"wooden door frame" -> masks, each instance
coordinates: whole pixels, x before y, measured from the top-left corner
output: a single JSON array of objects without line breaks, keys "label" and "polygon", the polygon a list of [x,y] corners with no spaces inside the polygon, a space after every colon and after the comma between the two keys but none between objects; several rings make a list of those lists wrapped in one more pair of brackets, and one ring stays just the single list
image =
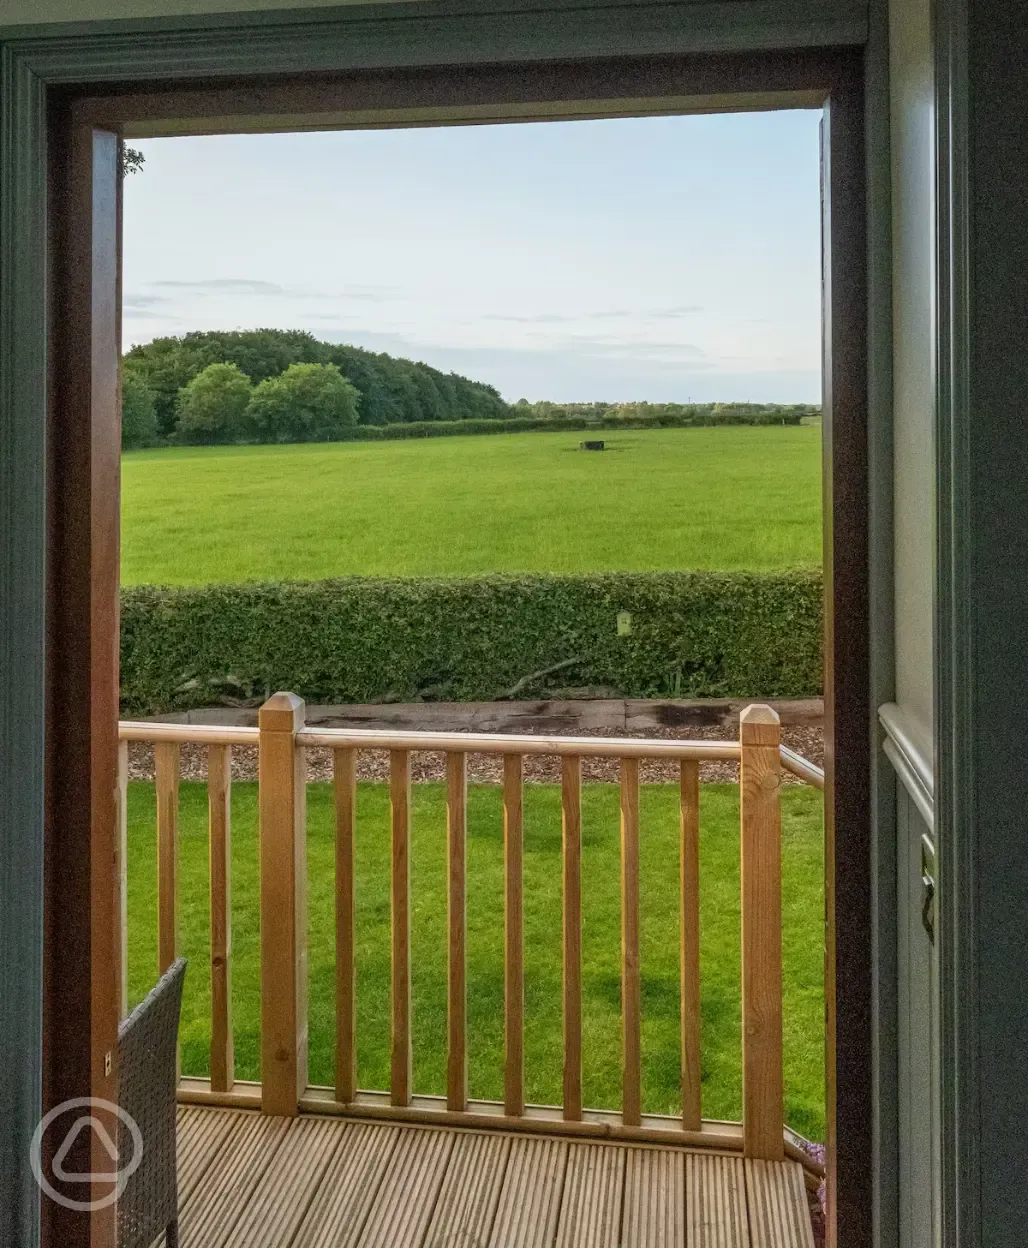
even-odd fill
[{"label": "wooden door frame", "polygon": [[[828,1019],[830,1242],[856,1248],[872,1239],[871,806],[872,713],[869,704],[867,310],[863,54],[859,46],[695,54],[696,5],[633,7],[651,21],[625,24],[624,11],[576,7],[499,12],[479,3],[470,42],[468,14],[426,13],[424,5],[392,6],[387,19],[368,9],[276,24],[269,20],[223,19],[201,35],[184,32],[181,24],[132,25],[99,39],[78,34],[16,41],[3,49],[13,123],[41,161],[49,150],[49,192],[37,209],[49,232],[50,320],[43,340],[50,366],[48,633],[46,925],[45,929],[44,1106],[69,1094],[110,1091],[102,1060],[116,1040],[115,835],[117,664],[117,493],[116,346],[112,358],[110,274],[96,208],[99,196],[113,210],[94,157],[117,134],[316,128],[332,125],[420,124],[766,107],[823,100],[826,120],[825,268],[826,900],[826,979]],[[46,1244],[112,1244],[111,1218],[100,1215],[87,1230],[47,1210],[42,1227]],[[40,297],[27,270],[18,295],[27,306]],[[297,72],[314,62],[318,74]]]}]

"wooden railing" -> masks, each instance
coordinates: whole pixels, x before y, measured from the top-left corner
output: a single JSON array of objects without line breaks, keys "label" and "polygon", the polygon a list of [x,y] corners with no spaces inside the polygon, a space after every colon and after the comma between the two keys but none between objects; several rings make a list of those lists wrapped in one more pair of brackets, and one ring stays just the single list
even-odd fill
[{"label": "wooden railing", "polygon": [[[302,700],[281,692],[260,708],[258,728],[122,723],[121,792],[125,800],[129,741],[154,744],[157,811],[159,960],[163,971],[175,957],[179,746],[188,743],[208,746],[212,1027],[210,1081],[182,1078],[181,1100],[258,1105],[267,1113],[330,1112],[411,1120],[483,1123],[511,1128],[668,1141],[742,1151],[751,1158],[780,1159],[787,1154],[813,1166],[783,1126],[780,784],[784,770],[819,788],[825,783],[819,769],[781,745],[778,715],[768,706],[752,705],[741,714],[739,742],[585,738],[307,728]],[[743,1108],[742,1124],[703,1122],[700,1103],[699,764],[709,759],[740,764]],[[639,763],[646,759],[676,760],[679,768],[680,858],[681,1117],[675,1120],[642,1113]],[[620,759],[623,1089],[621,1114],[587,1110],[582,1102],[582,884],[581,761],[588,756]],[[563,1102],[558,1108],[525,1105],[522,760],[532,754],[561,758],[563,929]],[[467,1081],[466,928],[467,753],[499,754],[503,760],[505,1062],[503,1103],[469,1101]],[[411,988],[410,755],[413,750],[446,754],[447,858],[447,1058],[445,1098],[415,1096],[412,1087]],[[384,1092],[361,1092],[356,1085],[355,930],[354,861],[357,751],[388,751],[391,812],[391,1086]],[[334,1089],[307,1087],[306,790],[304,750],[315,747],[332,750],[336,829],[336,1074]],[[261,1082],[241,1084],[234,1078],[231,1011],[230,796],[232,746],[259,746],[261,973]]]}]

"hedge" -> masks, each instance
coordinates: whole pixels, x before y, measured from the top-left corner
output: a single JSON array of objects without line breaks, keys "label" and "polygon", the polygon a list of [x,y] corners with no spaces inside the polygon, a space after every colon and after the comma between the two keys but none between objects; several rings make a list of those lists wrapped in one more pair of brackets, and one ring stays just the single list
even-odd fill
[{"label": "hedge", "polygon": [[[136,587],[122,591],[122,706],[127,715],[146,715],[213,705],[256,705],[271,691],[289,689],[313,703],[359,703],[379,701],[533,699],[556,696],[661,697],[784,697],[817,695],[821,689],[822,582],[818,571],[775,574],[703,573],[497,576],[460,579],[351,579],[178,588]],[[618,615],[629,612],[631,632],[618,634]]]},{"label": "hedge", "polygon": [[445,421],[400,422],[384,425],[357,425],[334,435],[334,441],[368,441],[528,432],[556,432],[601,429],[611,430],[737,426],[795,426],[802,422],[803,412],[771,409],[750,413],[719,413],[702,407],[693,412],[682,415],[643,415],[588,417],[523,417]]}]

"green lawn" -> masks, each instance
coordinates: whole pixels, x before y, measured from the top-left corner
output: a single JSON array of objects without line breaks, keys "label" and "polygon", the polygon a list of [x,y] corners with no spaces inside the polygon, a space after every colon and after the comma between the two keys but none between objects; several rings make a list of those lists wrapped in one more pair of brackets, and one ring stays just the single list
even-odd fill
[{"label": "green lawn", "polygon": [[[783,790],[786,1107],[789,1124],[812,1139],[823,1135],[823,980],[822,795],[802,786]],[[702,1051],[703,1113],[708,1118],[740,1118],[740,1033],[738,791],[735,785],[706,785],[701,796]],[[678,1113],[679,1054],[677,786],[645,785],[641,793],[644,1110]],[[620,1102],[620,961],[618,786],[589,783],[583,787],[584,1093],[588,1106],[616,1108]],[[561,1083],[560,786],[531,784],[525,790],[526,1093],[531,1103],[558,1103]],[[502,1099],[503,1025],[502,797],[498,785],[472,785],[468,797],[468,947],[470,1092],[476,1098]],[[445,1092],[445,792],[442,784],[414,785],[412,846],[414,1087],[421,1093]],[[358,801],[358,1072],[360,1087],[386,1089],[389,1065],[389,828],[387,785],[361,784]],[[209,1050],[209,981],[206,789],[186,782],[181,786],[180,947],[191,960],[182,1019],[183,1071],[207,1074]],[[309,786],[310,1079],[312,1083],[332,1085],[334,1042],[334,823],[330,785]],[[237,783],[233,792],[233,1003],[238,1077],[258,1078],[259,1026],[258,898],[255,783]],[[156,862],[153,785],[134,781],[129,792],[129,966],[131,999],[137,1001],[156,978]]]},{"label": "green lawn", "polygon": [[734,428],[603,432],[609,453],[580,452],[578,433],[501,435],[390,442],[239,448],[183,448],[125,454],[123,466],[122,580],[127,584],[321,578],[348,575],[468,575],[492,572],[575,572],[681,570],[772,570],[820,564],[820,427]]}]

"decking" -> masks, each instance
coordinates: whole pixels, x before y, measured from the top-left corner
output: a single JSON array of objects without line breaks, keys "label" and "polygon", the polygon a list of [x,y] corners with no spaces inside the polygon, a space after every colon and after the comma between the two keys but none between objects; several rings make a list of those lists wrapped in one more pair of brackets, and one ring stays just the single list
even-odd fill
[{"label": "decking", "polygon": [[250,1111],[185,1106],[179,1109],[179,1190],[181,1248],[814,1248],[802,1168],[795,1162],[769,1162],[673,1147],[578,1141],[529,1134],[358,1121],[329,1116],[273,1117]]}]

